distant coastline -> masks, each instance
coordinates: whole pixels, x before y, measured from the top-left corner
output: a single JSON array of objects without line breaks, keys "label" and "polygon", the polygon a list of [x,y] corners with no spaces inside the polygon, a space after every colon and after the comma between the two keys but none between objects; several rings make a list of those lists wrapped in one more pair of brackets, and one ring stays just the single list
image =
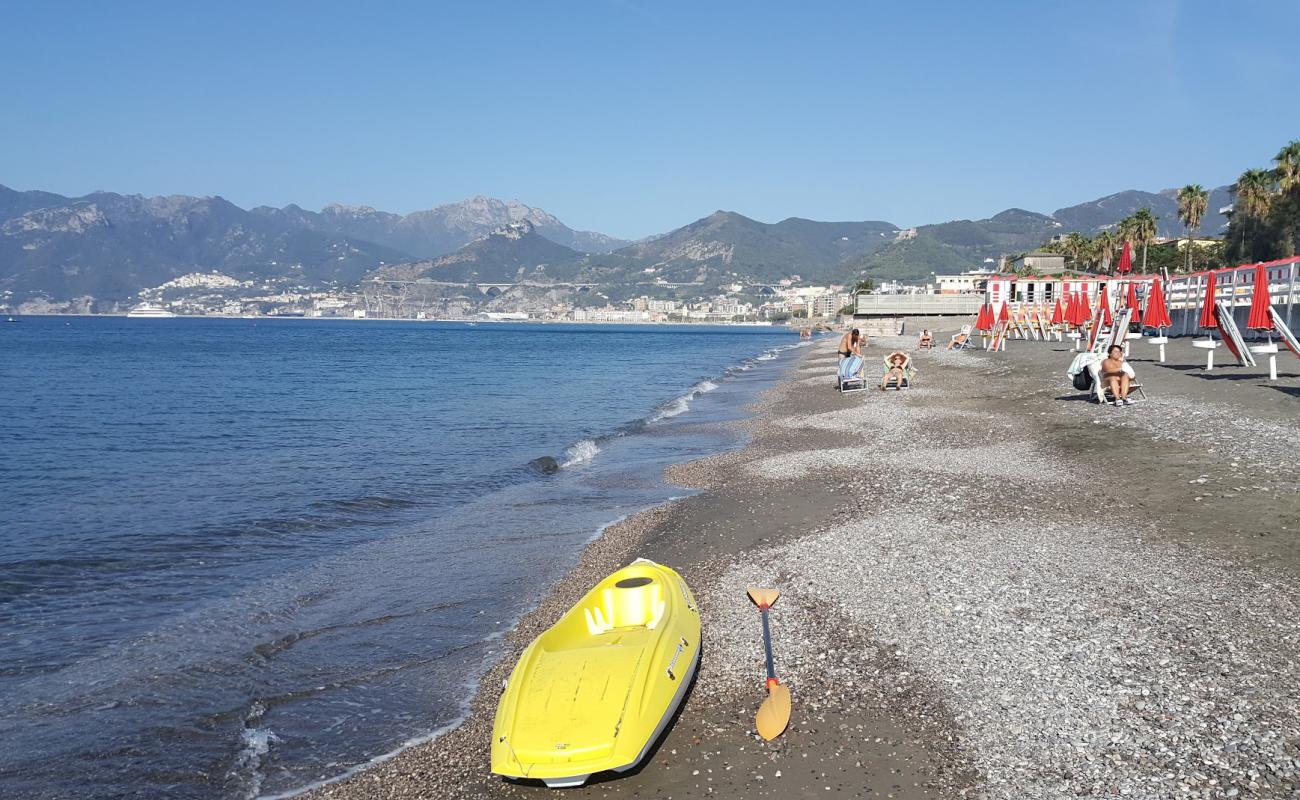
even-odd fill
[{"label": "distant coastline", "polygon": [[[392,322],[477,324],[547,325],[609,326],[614,327],[710,327],[790,328],[793,332],[793,326],[779,322],[674,321],[668,322],[651,321],[571,320],[531,320],[503,319],[385,317],[312,316],[302,315],[228,315],[214,314],[196,315],[176,314],[166,319],[290,320],[360,322]],[[16,321],[21,317],[128,318],[127,312],[115,313],[101,313],[7,314]]]}]

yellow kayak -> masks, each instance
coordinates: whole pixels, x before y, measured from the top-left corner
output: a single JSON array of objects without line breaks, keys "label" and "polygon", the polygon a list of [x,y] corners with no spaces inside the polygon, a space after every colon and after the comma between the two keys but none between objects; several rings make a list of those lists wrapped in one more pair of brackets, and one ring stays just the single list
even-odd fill
[{"label": "yellow kayak", "polygon": [[594,772],[628,770],[640,762],[675,713],[698,666],[701,625],[699,611],[685,582],[673,569],[640,558],[602,581],[523,651],[499,701],[491,742],[491,772],[511,778],[539,779],[552,788],[582,785]]}]

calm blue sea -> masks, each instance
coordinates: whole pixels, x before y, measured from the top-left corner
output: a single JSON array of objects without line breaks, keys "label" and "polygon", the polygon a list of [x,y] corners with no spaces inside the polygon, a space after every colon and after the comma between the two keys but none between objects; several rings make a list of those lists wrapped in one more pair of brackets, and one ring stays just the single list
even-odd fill
[{"label": "calm blue sea", "polygon": [[254,797],[281,793],[334,777],[456,723],[499,638],[575,561],[581,547],[611,521],[684,492],[662,482],[662,467],[740,445],[739,435],[716,423],[742,417],[744,405],[783,370],[797,338],[778,329],[310,321],[24,317],[0,327],[0,797]]}]

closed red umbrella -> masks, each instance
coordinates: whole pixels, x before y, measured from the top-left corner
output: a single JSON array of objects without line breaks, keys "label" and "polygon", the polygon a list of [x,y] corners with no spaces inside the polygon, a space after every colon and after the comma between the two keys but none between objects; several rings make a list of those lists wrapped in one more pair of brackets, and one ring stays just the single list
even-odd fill
[{"label": "closed red umbrella", "polygon": [[1003,302],[998,318],[998,322],[1008,322],[1010,318],[1009,311],[1009,303]]},{"label": "closed red umbrella", "polygon": [[1172,327],[1160,279],[1153,279],[1142,322],[1147,327],[1162,329]]},{"label": "closed red umbrella", "polygon": [[1217,328],[1218,324],[1215,315],[1216,273],[1212,271],[1208,273],[1205,288],[1204,302],[1198,325],[1202,328]]},{"label": "closed red umbrella", "polygon": [[1273,330],[1274,326],[1270,311],[1271,306],[1267,270],[1262,264],[1257,264],[1255,269],[1254,284],[1252,295],[1252,301],[1246,327],[1253,330]]},{"label": "closed red umbrella", "polygon": [[1099,308],[1102,313],[1102,325],[1107,326],[1113,325],[1113,320],[1109,298],[1109,287],[1108,283],[1103,283],[1099,285]]},{"label": "closed red umbrella", "polygon": [[1055,325],[1060,324],[1064,321],[1065,317],[1064,317],[1061,299],[1057,297],[1051,319],[1051,324]]},{"label": "closed red umbrella", "polygon": [[1082,326],[1088,322],[1092,316],[1092,311],[1086,291],[1081,291],[1077,293],[1077,300],[1075,308],[1075,317],[1074,321],[1076,325]]},{"label": "closed red umbrella", "polygon": [[1132,269],[1131,247],[1129,242],[1125,241],[1123,245],[1122,251],[1119,263],[1116,271],[1121,275],[1129,273]]},{"label": "closed red umbrella", "polygon": [[1127,308],[1133,311],[1131,320],[1136,323],[1140,318],[1140,311],[1139,307],[1140,303],[1137,290],[1136,281],[1129,281],[1127,289],[1126,304]]},{"label": "closed red umbrella", "polygon": [[977,315],[975,326],[976,331],[986,331],[991,329],[992,325],[992,313],[987,301],[980,309]]}]

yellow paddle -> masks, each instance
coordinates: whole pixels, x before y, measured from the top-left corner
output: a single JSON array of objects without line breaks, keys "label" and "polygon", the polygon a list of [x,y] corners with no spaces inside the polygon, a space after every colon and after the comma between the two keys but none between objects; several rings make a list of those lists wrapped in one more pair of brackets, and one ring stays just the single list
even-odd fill
[{"label": "yellow paddle", "polygon": [[780,595],[779,590],[750,587],[748,591],[749,598],[759,607],[762,620],[766,660],[768,697],[761,704],[756,716],[756,727],[761,737],[769,741],[780,735],[787,727],[791,712],[791,698],[789,689],[780,683],[775,676],[768,617],[768,610],[776,601]]}]

